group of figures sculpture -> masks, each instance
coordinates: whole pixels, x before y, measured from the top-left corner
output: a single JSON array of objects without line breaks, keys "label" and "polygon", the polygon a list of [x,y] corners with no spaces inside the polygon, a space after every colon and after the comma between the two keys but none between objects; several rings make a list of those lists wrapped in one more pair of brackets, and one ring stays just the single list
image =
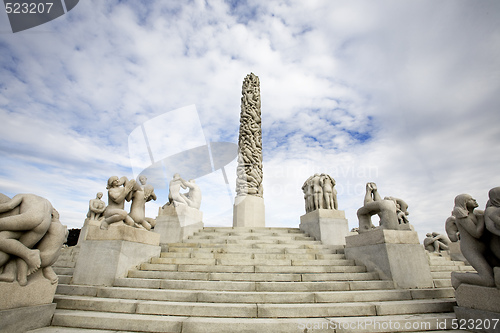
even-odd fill
[{"label": "group of figures sculpture", "polygon": [[336,184],[335,180],[330,176],[324,173],[320,174],[316,173],[305,181],[302,188],[304,194],[306,214],[318,209],[329,209],[336,210],[338,209],[337,192],[334,187]]},{"label": "group of figures sculpture", "polygon": [[445,228],[449,238],[453,242],[460,241],[460,248],[462,253],[469,263],[478,273],[452,273],[452,284],[455,289],[462,283],[490,287],[495,287],[500,288],[500,187],[495,187],[488,192],[489,198],[484,211],[475,209],[479,206],[475,199],[470,194],[461,194],[455,197],[455,202],[452,214],[446,221]]},{"label": "group of figures sculpture", "polygon": [[261,106],[260,85],[259,78],[251,72],[244,80],[242,88],[239,141],[238,164],[237,169],[236,192],[237,196],[246,195],[253,195],[263,197],[263,187],[262,182],[263,178],[262,165],[262,144],[261,121]]},{"label": "group of figures sculpture", "polygon": [[[202,196],[201,191],[199,187],[196,183],[194,179],[185,182],[177,172],[173,177],[169,184],[169,201],[164,207],[172,205],[174,207],[181,205],[186,205],[192,208],[200,209]],[[181,188],[185,189],[189,188],[188,193],[181,193],[180,190]]]},{"label": "group of figures sculpture", "polygon": [[57,283],[58,278],[51,266],[57,259],[67,236],[67,229],[59,220],[59,214],[52,206],[48,200],[33,194],[18,194],[11,199],[0,193],[0,281],[7,282],[13,282],[17,280],[22,287],[28,283],[28,276],[41,269],[44,277],[48,279],[53,284]]},{"label": "group of figures sculpture", "polygon": [[408,208],[408,204],[402,199],[391,197],[385,197],[382,199],[378,191],[377,185],[372,182],[366,183],[366,192],[364,200],[364,205],[357,212],[359,223],[359,227],[358,232],[361,233],[371,230],[375,228],[371,221],[371,216],[377,214],[380,218],[380,228],[396,230],[412,230],[407,216],[409,215]]},{"label": "group of figures sculpture", "polygon": [[[108,197],[108,206],[101,199],[104,193],[98,192],[95,199],[90,200],[89,205],[89,210],[87,214],[87,219],[100,221],[100,228],[106,230],[111,224],[122,222],[129,226],[149,230],[155,226],[155,219],[151,218],[145,216],[145,203],[151,200],[157,200],[153,186],[147,183],[147,178],[141,174],[137,183],[135,180],[128,180],[125,176],[120,178],[113,176],[109,178],[107,183]],[[131,202],[130,212],[125,211],[125,201]]]}]

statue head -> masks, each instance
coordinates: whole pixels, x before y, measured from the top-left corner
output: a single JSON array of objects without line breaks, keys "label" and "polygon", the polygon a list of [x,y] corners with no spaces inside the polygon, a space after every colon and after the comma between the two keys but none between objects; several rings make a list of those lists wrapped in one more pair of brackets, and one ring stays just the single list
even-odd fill
[{"label": "statue head", "polygon": [[103,193],[102,192],[98,192],[96,195],[96,196],[97,199],[101,199],[103,197]]},{"label": "statue head", "polygon": [[432,233],[428,233],[427,232],[426,237],[432,237],[433,236]]},{"label": "statue head", "polygon": [[142,185],[146,185],[147,181],[147,177],[143,175],[142,175],[138,177],[139,181]]},{"label": "statue head", "polygon": [[118,176],[111,176],[108,180],[106,188],[109,189],[113,187],[119,186],[119,180]]},{"label": "statue head", "polygon": [[489,198],[488,205],[486,206],[491,206],[500,207],[500,187],[495,187],[490,190],[488,194]]},{"label": "statue head", "polygon": [[176,173],[173,175],[173,179],[180,179],[181,178],[180,174]]},{"label": "statue head", "polygon": [[476,201],[471,195],[467,194],[461,194],[455,197],[455,206],[453,211],[453,215],[457,218],[463,218],[469,215],[469,211],[471,211],[475,208],[479,206],[478,205]]}]

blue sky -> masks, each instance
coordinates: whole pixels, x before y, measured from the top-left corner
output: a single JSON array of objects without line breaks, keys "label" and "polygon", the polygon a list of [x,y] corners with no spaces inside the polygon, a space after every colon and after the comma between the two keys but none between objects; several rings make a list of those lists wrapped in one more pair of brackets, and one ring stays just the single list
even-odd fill
[{"label": "blue sky", "polygon": [[[362,205],[365,183],[376,181],[383,196],[401,197],[409,203],[410,219],[421,236],[427,232],[441,231],[457,194],[470,193],[484,207],[489,189],[500,185],[498,167],[500,160],[500,3],[496,1],[449,0],[437,1],[110,1],[81,1],[71,12],[39,27],[12,34],[5,12],[0,12],[0,116],[2,127],[0,138],[0,192],[10,196],[28,191],[48,198],[61,213],[61,220],[71,228],[82,226],[90,199],[105,188],[107,178],[113,175],[134,177],[127,139],[132,132],[149,120],[179,108],[195,104],[205,141],[237,143],[242,79],[251,71],[260,77],[261,85],[266,225],[297,227],[304,208],[301,184],[314,172],[327,173],[336,179],[340,209],[345,210],[351,228],[357,226],[356,210]],[[231,226],[231,199],[221,169],[197,180],[203,192],[202,208],[207,225]],[[149,205],[148,214],[154,217],[159,207],[168,201],[166,189],[157,189],[158,201]],[[234,196],[236,165],[235,160],[224,167]],[[195,134],[182,130],[168,144],[181,146]]]}]

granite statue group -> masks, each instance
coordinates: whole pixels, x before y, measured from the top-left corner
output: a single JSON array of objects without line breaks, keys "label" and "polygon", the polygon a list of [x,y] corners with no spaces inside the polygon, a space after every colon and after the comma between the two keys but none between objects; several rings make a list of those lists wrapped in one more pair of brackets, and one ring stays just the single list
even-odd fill
[{"label": "granite statue group", "polygon": [[[120,178],[113,176],[109,178],[107,183],[108,197],[108,206],[101,199],[103,195],[102,192],[98,192],[95,199],[89,200],[89,210],[86,217],[90,220],[96,220],[100,222],[100,228],[106,230],[111,224],[115,223],[122,222],[129,226],[149,230],[155,225],[155,219],[151,218],[145,216],[145,203],[151,200],[157,199],[152,185],[147,184],[147,178],[141,174],[137,183],[135,180],[128,180],[125,176]],[[131,201],[130,213],[124,210],[124,205],[125,201]]]},{"label": "granite statue group", "polygon": [[329,175],[323,173],[321,174],[316,173],[305,181],[302,188],[304,194],[306,214],[317,209],[331,209],[338,210],[337,192],[334,187],[336,184],[335,180]]},{"label": "granite statue group", "polygon": [[495,187],[488,192],[489,198],[484,211],[475,209],[479,206],[476,200],[470,194],[461,194],[455,197],[454,207],[451,215],[446,221],[445,227],[449,238],[452,242],[460,241],[460,249],[467,261],[473,266],[477,273],[452,273],[452,285],[456,289],[463,283],[480,286],[500,288],[500,187]]}]

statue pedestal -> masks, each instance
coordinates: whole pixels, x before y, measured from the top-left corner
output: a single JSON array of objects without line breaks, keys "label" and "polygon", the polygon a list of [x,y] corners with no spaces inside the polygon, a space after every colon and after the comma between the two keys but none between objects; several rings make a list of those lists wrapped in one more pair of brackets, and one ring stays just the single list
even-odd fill
[{"label": "statue pedestal", "polygon": [[360,234],[346,237],[346,246],[345,251],[346,257],[366,266],[369,271],[374,271],[378,272],[381,279],[388,280],[393,280],[397,288],[433,288],[433,282],[428,261],[423,247],[419,242],[418,236],[417,232],[411,231],[390,230],[384,229],[376,229]]},{"label": "statue pedestal", "polygon": [[170,205],[165,208],[160,207],[158,216],[156,219],[156,224],[153,230],[151,230],[160,235],[160,244],[164,244],[182,242],[182,240],[186,239],[193,234],[203,228],[203,214],[200,210],[184,205],[179,205],[176,207]]},{"label": "statue pedestal", "polygon": [[42,271],[40,270],[28,277],[28,284],[25,286],[20,286],[18,282],[0,282],[0,332],[23,333],[27,331],[47,326],[49,326],[55,311],[56,305],[53,300],[58,283],[53,284],[47,279],[43,275]]},{"label": "statue pedestal", "polygon": [[21,307],[5,310],[0,310],[0,332],[18,333],[22,333],[44,327],[50,326],[56,307],[56,303],[51,303],[49,304]]},{"label": "statue pedestal", "polygon": [[[497,332],[500,328],[500,290],[493,287],[485,287],[466,284],[462,283],[455,292],[456,299],[458,306],[455,307],[455,313],[457,317],[457,329],[466,329],[473,332],[486,332],[490,333]],[[469,327],[469,323],[474,323]],[[459,326],[463,324],[462,328]]]},{"label": "statue pedestal", "polygon": [[77,246],[81,246],[82,242],[86,240],[89,228],[89,226],[93,226],[100,227],[102,220],[91,220],[88,218],[86,218],[83,226],[81,229],[77,244]]},{"label": "statue pedestal", "polygon": [[94,225],[89,225],[86,240],[82,242],[80,251],[73,275],[73,284],[111,286],[116,278],[126,277],[130,269],[150,259],[160,255],[161,249],[159,245],[160,235],[141,229],[131,227],[123,224],[110,225],[108,230],[102,230],[98,227]]},{"label": "statue pedestal", "polygon": [[346,244],[345,237],[349,235],[348,221],[345,217],[345,212],[340,210],[317,209],[300,217],[300,223],[299,228],[306,233],[318,240],[322,241],[324,244],[342,247]]},{"label": "statue pedestal", "polygon": [[265,210],[264,201],[262,197],[250,195],[245,196],[236,196],[235,201],[233,208],[233,227],[265,227]]}]

